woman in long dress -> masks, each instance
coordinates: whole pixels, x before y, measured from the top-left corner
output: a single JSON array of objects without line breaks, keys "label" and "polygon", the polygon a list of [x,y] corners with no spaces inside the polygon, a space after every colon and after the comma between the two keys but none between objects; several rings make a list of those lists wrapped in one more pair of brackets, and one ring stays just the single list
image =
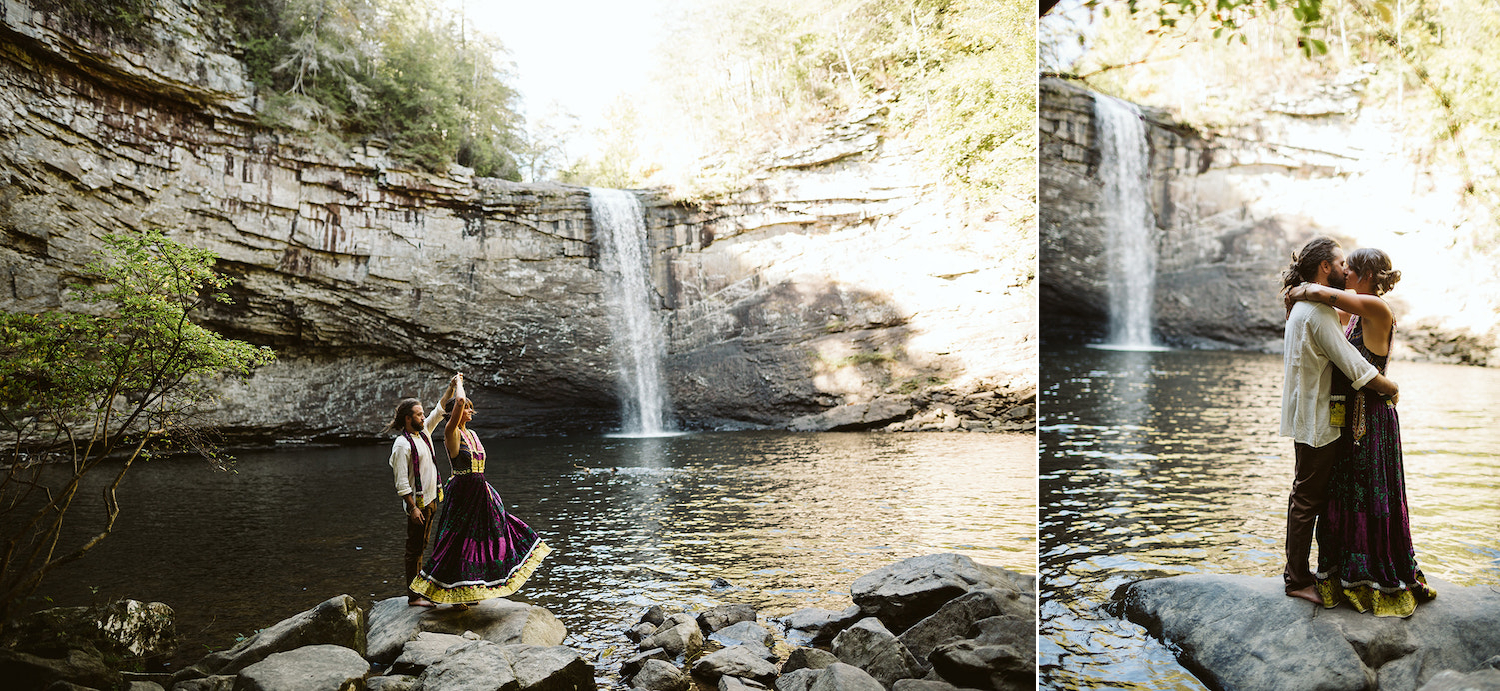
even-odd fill
[{"label": "woman in long dress", "polygon": [[484,477],[486,454],[477,436],[466,427],[475,414],[472,402],[466,398],[460,378],[455,395],[444,407],[452,412],[444,434],[453,474],[445,487],[446,502],[442,507],[436,539],[430,556],[410,586],[411,590],[439,604],[454,604],[463,607],[481,600],[510,595],[520,588],[551,550],[527,524],[507,511],[501,497]]},{"label": "woman in long dress", "polygon": [[[1410,617],[1418,603],[1435,597],[1417,563],[1411,536],[1404,480],[1399,422],[1395,404],[1370,391],[1356,391],[1348,406],[1345,433],[1350,435],[1350,455],[1333,467],[1329,483],[1328,506],[1318,526],[1319,561],[1316,586],[1326,608],[1346,602],[1356,610],[1386,617]],[[1385,375],[1394,328],[1393,312],[1382,297],[1400,278],[1400,272],[1392,269],[1389,257],[1379,249],[1360,248],[1347,255],[1349,270],[1346,286],[1353,294],[1310,283],[1290,290],[1288,301],[1303,299],[1327,303],[1337,308],[1346,326],[1345,335],[1361,354]]]}]

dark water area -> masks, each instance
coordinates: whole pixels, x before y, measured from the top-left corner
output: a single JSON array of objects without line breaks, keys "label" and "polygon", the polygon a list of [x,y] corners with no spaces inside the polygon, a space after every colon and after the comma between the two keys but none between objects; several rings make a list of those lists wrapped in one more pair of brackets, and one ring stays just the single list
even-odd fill
[{"label": "dark water area", "polygon": [[[1192,573],[1220,573],[1275,577],[1282,572],[1286,502],[1293,471],[1292,441],[1279,436],[1282,359],[1276,355],[1198,351],[1130,352],[1064,348],[1043,350],[1040,362],[1039,481],[1040,669],[1042,689],[1203,689],[1203,685],[1175,661],[1172,653],[1138,626],[1111,616],[1105,608],[1115,590],[1138,579]],[[1395,361],[1389,372],[1401,387],[1400,407],[1407,490],[1417,557],[1426,574],[1463,586],[1500,583],[1500,428],[1500,370]]]},{"label": "dark water area", "polygon": [[[489,478],[513,512],[539,531],[555,551],[513,600],[546,606],[569,627],[568,644],[597,656],[606,675],[612,646],[626,645],[619,630],[652,603],[669,603],[694,608],[725,602],[749,602],[770,618],[804,607],[844,608],[850,604],[849,585],[859,575],[905,557],[946,551],[1025,573],[1035,573],[1035,438],[1028,435],[744,432],[692,434],[667,438],[566,437],[486,440]],[[246,452],[239,455],[234,474],[213,471],[200,459],[155,460],[130,470],[120,492],[124,510],[114,533],[84,559],[54,573],[41,594],[60,606],[124,597],[173,606],[183,644],[173,669],[343,592],[365,605],[404,593],[401,570],[405,520],[392,486],[388,442],[375,446]],[[73,525],[86,526],[98,517],[79,512]],[[714,588],[717,577],[731,586]]]}]

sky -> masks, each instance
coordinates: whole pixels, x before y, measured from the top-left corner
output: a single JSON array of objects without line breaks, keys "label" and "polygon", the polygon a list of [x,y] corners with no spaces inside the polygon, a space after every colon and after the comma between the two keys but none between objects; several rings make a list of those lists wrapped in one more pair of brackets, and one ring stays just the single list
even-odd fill
[{"label": "sky", "polygon": [[480,31],[499,38],[516,64],[516,85],[524,100],[523,107],[532,120],[547,113],[553,102],[579,118],[585,133],[602,124],[602,113],[620,92],[638,93],[644,88],[654,63],[653,55],[663,32],[659,30],[671,0],[446,0],[455,10],[462,9],[467,22]]}]

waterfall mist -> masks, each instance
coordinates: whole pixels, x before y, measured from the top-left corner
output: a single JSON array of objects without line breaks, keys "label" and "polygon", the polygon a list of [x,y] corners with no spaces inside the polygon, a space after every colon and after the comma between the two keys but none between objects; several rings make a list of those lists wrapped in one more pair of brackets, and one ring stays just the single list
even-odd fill
[{"label": "waterfall mist", "polygon": [[671,433],[675,427],[671,419],[671,406],[661,375],[661,362],[665,349],[665,342],[653,303],[643,209],[635,195],[621,190],[590,188],[591,213],[599,240],[600,262],[606,278],[605,295],[613,342],[612,352],[619,375],[617,382],[622,409],[622,434],[647,436]]},{"label": "waterfall mist", "polygon": [[1106,268],[1110,324],[1106,347],[1148,350],[1155,347],[1153,336],[1153,307],[1157,257],[1153,230],[1154,218],[1148,202],[1149,171],[1145,125],[1136,105],[1100,94],[1095,99],[1095,118],[1101,155],[1099,174],[1104,187],[1101,199],[1103,207]]}]

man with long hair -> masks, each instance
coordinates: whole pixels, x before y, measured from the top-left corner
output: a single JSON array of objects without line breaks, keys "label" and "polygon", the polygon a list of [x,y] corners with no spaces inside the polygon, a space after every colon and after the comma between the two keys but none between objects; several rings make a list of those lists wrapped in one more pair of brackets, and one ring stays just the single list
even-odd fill
[{"label": "man with long hair", "polygon": [[[1337,388],[1344,391],[1366,388],[1390,397],[1398,393],[1397,384],[1382,375],[1345,338],[1333,304],[1300,300],[1291,306],[1284,332],[1284,381],[1280,435],[1294,438],[1295,478],[1288,502],[1286,548],[1287,561],[1283,575],[1286,594],[1322,604],[1308,561],[1317,520],[1326,507],[1329,476],[1346,445],[1340,443],[1345,420],[1344,397],[1336,392],[1336,373],[1347,377],[1347,382],[1339,380]],[[1329,237],[1315,237],[1294,255],[1290,266],[1282,273],[1282,293],[1307,281],[1342,290],[1347,278],[1347,265],[1341,245]]]},{"label": "man with long hair", "polygon": [[434,603],[409,589],[409,585],[417,574],[429,541],[432,519],[442,498],[440,479],[435,460],[431,433],[444,416],[444,405],[454,394],[460,375],[454,375],[431,417],[426,417],[424,408],[417,398],[405,398],[398,402],[392,420],[386,429],[399,433],[394,441],[389,461],[394,473],[396,492],[404,502],[407,519],[407,537],[404,556],[405,574],[404,583],[408,584],[408,605],[432,607]]}]

